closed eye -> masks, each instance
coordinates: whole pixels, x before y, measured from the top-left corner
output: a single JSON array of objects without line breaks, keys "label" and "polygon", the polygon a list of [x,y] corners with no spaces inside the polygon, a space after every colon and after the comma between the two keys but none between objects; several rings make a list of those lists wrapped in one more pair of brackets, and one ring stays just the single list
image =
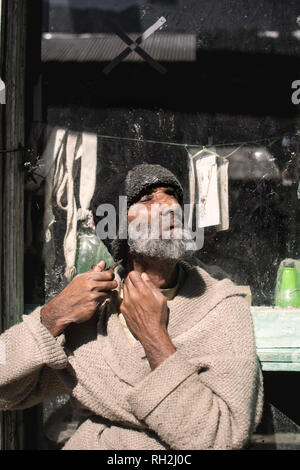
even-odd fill
[{"label": "closed eye", "polygon": [[169,195],[172,196],[178,201],[178,197],[176,192],[174,188],[170,187],[166,187],[165,191],[164,192]]},{"label": "closed eye", "polygon": [[173,188],[167,187],[164,192],[165,192],[165,194],[171,195],[175,197],[176,197],[176,192]]},{"label": "closed eye", "polygon": [[144,202],[147,202],[153,200],[153,197],[150,193],[149,195],[145,195],[138,201],[142,203]]}]

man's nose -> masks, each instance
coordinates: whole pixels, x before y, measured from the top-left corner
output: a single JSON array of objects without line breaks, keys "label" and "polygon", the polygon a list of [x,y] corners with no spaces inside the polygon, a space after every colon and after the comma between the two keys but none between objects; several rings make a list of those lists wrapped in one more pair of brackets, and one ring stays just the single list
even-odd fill
[{"label": "man's nose", "polygon": [[171,213],[175,214],[180,212],[181,207],[180,206],[177,201],[172,201],[171,203],[165,204],[162,207],[162,213],[167,215]]},{"label": "man's nose", "polygon": [[168,209],[166,210],[162,212],[161,211],[161,216],[164,217],[168,217],[173,222],[175,218],[175,211],[171,209]]},{"label": "man's nose", "polygon": [[176,204],[176,207],[174,207],[162,208],[162,209],[159,215],[161,219],[166,221],[170,221],[171,224],[180,224],[181,222],[182,215],[179,207]]}]

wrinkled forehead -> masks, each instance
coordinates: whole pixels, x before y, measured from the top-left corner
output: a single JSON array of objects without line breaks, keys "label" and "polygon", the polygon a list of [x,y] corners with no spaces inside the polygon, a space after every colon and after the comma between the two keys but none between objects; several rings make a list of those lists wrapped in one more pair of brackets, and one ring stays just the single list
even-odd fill
[{"label": "wrinkled forehead", "polygon": [[161,192],[168,195],[173,196],[179,201],[179,198],[175,188],[169,185],[164,185],[160,183],[153,185],[144,189],[139,195],[136,202],[141,199],[144,195],[148,194],[148,195]]},{"label": "wrinkled forehead", "polygon": [[[167,186],[159,186],[159,187],[148,189],[139,196],[139,200],[130,206],[128,210],[128,218],[143,217],[148,218],[150,214],[154,219],[158,217],[162,214],[166,214],[171,212],[177,217],[182,216],[182,209],[179,202],[174,188]],[[155,194],[162,194],[162,198],[158,197],[150,197]],[[170,195],[170,197],[165,197],[166,193]]]}]

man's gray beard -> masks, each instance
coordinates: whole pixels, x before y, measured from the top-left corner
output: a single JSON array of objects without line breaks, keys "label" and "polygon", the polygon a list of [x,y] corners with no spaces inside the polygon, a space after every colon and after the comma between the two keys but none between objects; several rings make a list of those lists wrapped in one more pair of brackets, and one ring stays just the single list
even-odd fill
[{"label": "man's gray beard", "polygon": [[152,258],[176,260],[182,259],[193,255],[196,249],[192,240],[187,238],[188,239],[177,239],[173,238],[167,239],[158,239],[144,238],[132,239],[129,235],[128,240],[129,253],[141,255]]}]

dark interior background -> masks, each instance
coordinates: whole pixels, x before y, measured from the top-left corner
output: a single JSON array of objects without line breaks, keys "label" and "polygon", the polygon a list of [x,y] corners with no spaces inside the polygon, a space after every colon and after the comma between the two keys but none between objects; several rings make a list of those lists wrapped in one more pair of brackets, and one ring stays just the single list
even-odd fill
[{"label": "dark interior background", "polygon": [[[297,197],[299,144],[298,125],[299,106],[293,104],[291,84],[299,75],[299,7],[296,1],[195,1],[113,1],[45,0],[41,8],[43,37],[42,47],[35,45],[35,56],[39,55],[40,62],[33,61],[35,73],[35,105],[33,113],[34,129],[43,129],[43,125],[64,127],[80,131],[87,130],[102,135],[169,142],[207,145],[210,141],[226,156],[228,147],[217,147],[223,143],[238,143],[229,149],[238,148],[239,143],[271,138],[251,147],[265,148],[271,153],[281,174],[288,168],[292,167],[289,185],[283,185],[283,178],[274,179],[262,174],[256,176],[245,174],[238,178],[233,173],[229,164],[230,184],[230,230],[216,233],[212,227],[206,229],[206,243],[198,256],[206,263],[219,265],[237,284],[251,286],[254,305],[272,305],[276,270],[284,257],[298,258],[299,246],[298,212],[299,202]],[[168,62],[160,62],[167,71],[163,76],[144,60],[122,62],[107,75],[102,72],[108,62],[100,62],[105,53],[99,42],[93,46],[92,61],[85,61],[75,49],[81,50],[91,39],[85,38],[75,44],[67,35],[55,41],[58,35],[87,34],[94,38],[104,33],[114,35],[107,18],[113,21],[128,33],[142,33],[162,15],[167,20],[160,33],[194,37],[194,60],[177,61],[178,51],[175,45]],[[142,161],[161,163],[168,167],[181,179],[188,202],[188,176],[187,155],[184,148],[150,143],[112,140],[99,138],[98,159],[101,170],[98,177],[100,187],[102,179],[124,177],[128,169]],[[68,52],[73,60],[67,60]],[[237,157],[242,150],[231,157]],[[110,44],[113,48],[114,36]],[[161,47],[166,47],[162,40]]]},{"label": "dark interior background", "polygon": [[[27,158],[33,163],[45,146],[45,128],[59,126],[79,131],[90,131],[98,134],[98,188],[107,177],[113,186],[117,178],[123,178],[131,167],[140,162],[160,163],[172,170],[182,182],[188,203],[188,159],[184,147],[148,143],[144,139],[184,144],[215,145],[222,155],[227,155],[244,143],[248,142],[231,157],[252,158],[256,149],[270,152],[279,173],[278,179],[258,171],[237,176],[229,163],[230,227],[228,231],[216,232],[214,227],[206,228],[204,248],[197,254],[204,263],[218,265],[239,285],[251,285],[252,305],[272,305],[276,274],[280,261],[285,257],[299,258],[299,201],[297,194],[299,179],[299,151],[300,141],[299,114],[300,106],[292,103],[292,82],[300,78],[300,6],[297,0],[225,0],[122,0],[45,0],[30,2],[33,14],[28,19],[31,29],[28,80],[28,138],[32,151]],[[116,35],[109,24],[110,19],[133,37],[135,33],[142,33],[162,16],[167,20],[156,43],[157,50],[145,47],[150,38],[142,46],[152,55],[165,53],[169,60],[157,60],[166,70],[165,74],[160,73],[143,60],[130,60],[121,63],[107,75],[102,70],[110,62],[106,59],[115,46]],[[40,256],[42,241],[43,188],[33,194],[26,193],[26,199],[35,228],[26,252],[25,299],[27,304],[43,303],[46,294],[43,283],[43,262]],[[287,414],[299,423],[299,414],[291,404],[281,403]],[[179,50],[176,40],[178,36],[185,38],[186,56]],[[101,37],[104,33],[112,36],[110,43],[101,49]],[[138,139],[134,141],[104,139],[101,135]],[[58,222],[62,235],[65,221],[62,214]],[[90,47],[87,55],[80,54],[88,43]],[[278,388],[280,381],[278,373],[278,385],[272,375],[272,384]],[[163,34],[169,35],[169,42],[164,41]]]}]

